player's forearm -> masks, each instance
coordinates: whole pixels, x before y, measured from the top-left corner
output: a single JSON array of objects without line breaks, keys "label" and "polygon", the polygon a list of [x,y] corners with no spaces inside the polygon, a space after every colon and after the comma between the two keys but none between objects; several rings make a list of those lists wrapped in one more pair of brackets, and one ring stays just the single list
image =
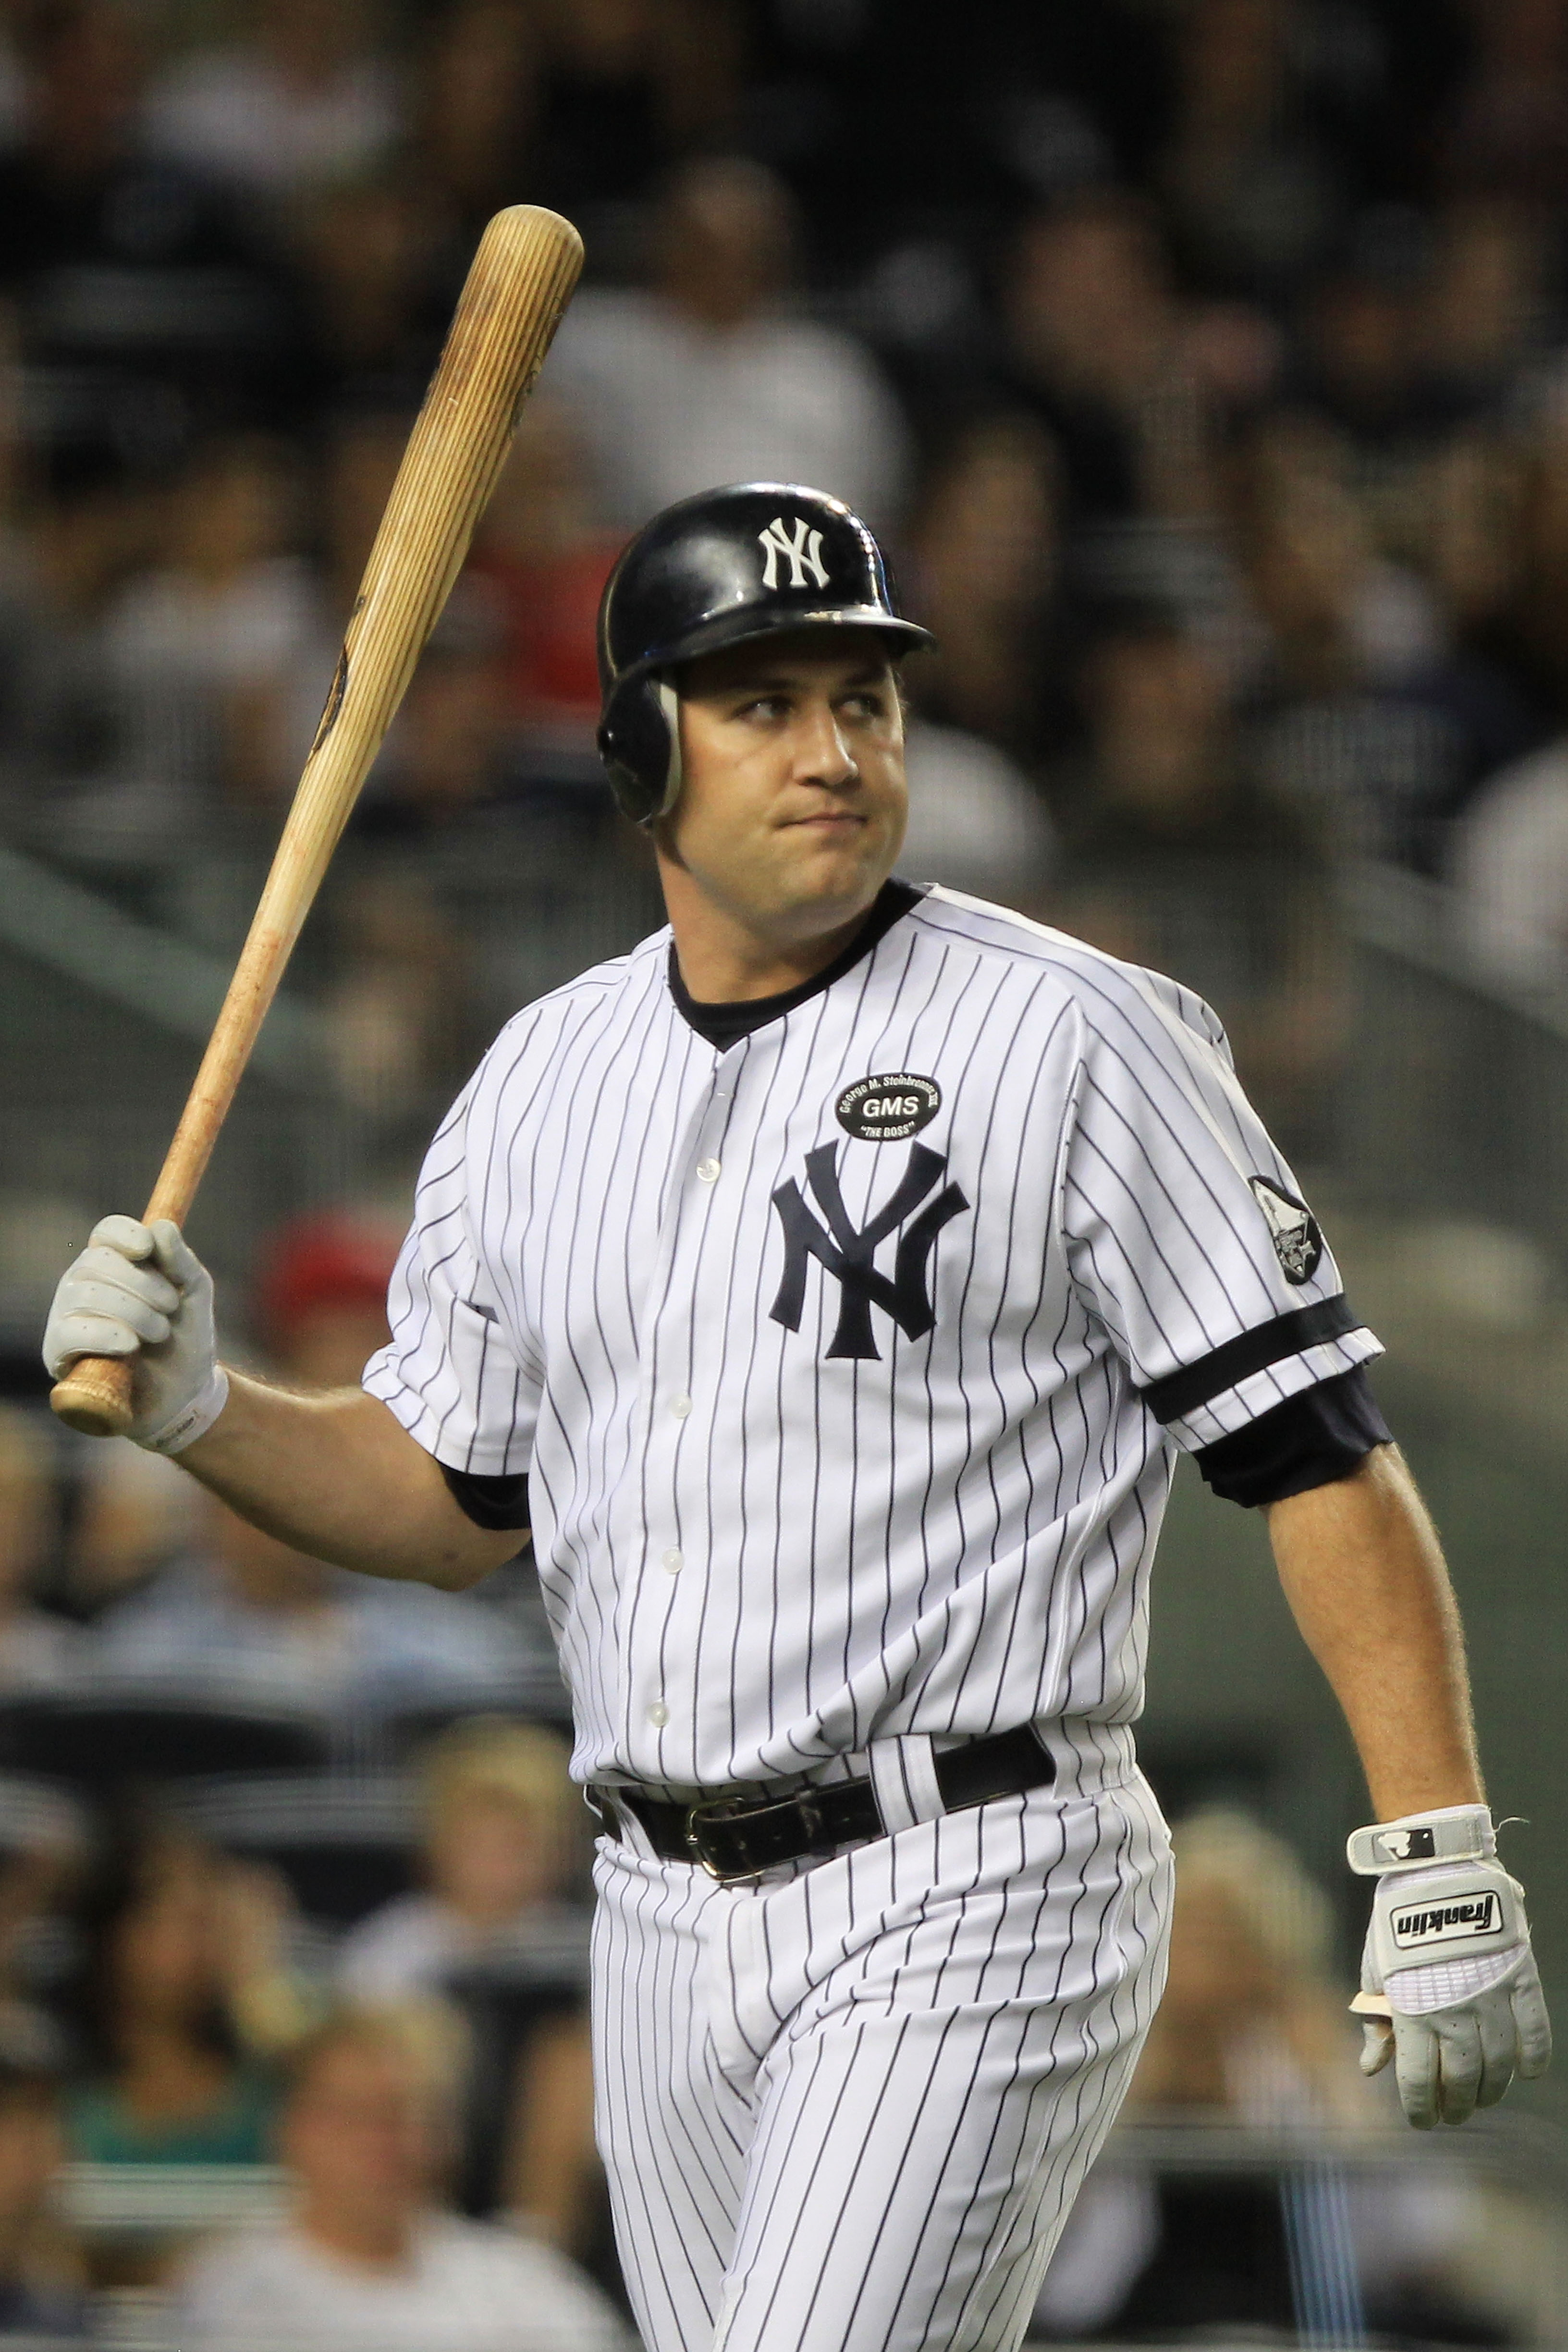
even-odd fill
[{"label": "player's forearm", "polygon": [[516,1549],[518,1537],[482,1530],[468,1519],[452,1497],[437,1465],[379,1401],[356,1389],[304,1397],[231,1371],[229,1401],[208,1432],[178,1454],[179,1464],[250,1522],[312,1557],[373,1574],[463,1590],[496,1567]]},{"label": "player's forearm", "polygon": [[1387,1821],[1407,1813],[1479,1801],[1482,1795],[1459,1619],[1438,1540],[1398,1449],[1382,1445],[1367,1456],[1352,1475],[1275,1504],[1268,1511],[1269,1532],[1284,1589],[1300,1631],[1336,1694],[1358,1748],[1377,1819]]}]

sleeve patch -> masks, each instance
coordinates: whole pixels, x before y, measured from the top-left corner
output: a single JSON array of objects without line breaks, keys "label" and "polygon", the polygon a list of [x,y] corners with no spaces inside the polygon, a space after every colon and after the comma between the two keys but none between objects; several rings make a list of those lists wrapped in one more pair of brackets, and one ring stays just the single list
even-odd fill
[{"label": "sleeve patch", "polygon": [[1299,1287],[1311,1279],[1322,1259],[1323,1244],[1321,1230],[1308,1205],[1271,1181],[1254,1175],[1247,1180],[1268,1227],[1273,1245],[1287,1283]]}]

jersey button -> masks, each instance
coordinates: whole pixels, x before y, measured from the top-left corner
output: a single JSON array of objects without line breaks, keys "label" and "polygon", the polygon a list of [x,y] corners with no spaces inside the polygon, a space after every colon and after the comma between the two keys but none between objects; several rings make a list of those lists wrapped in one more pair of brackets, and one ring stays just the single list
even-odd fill
[{"label": "jersey button", "polygon": [[721,1171],[721,1163],[718,1159],[709,1158],[699,1162],[696,1171],[699,1181],[705,1184],[710,1184],[716,1181]]},{"label": "jersey button", "polygon": [[670,1409],[675,1417],[684,1419],[692,1412],[692,1399],[688,1395],[683,1393],[673,1400]]},{"label": "jersey button", "polygon": [[683,1553],[679,1549],[671,1548],[665,1550],[662,1555],[662,1564],[665,1570],[672,1575],[679,1573],[684,1564]]},{"label": "jersey button", "polygon": [[649,1725],[656,1728],[662,1728],[668,1724],[669,1711],[668,1706],[663,1701],[655,1701],[647,1707],[647,1718]]}]

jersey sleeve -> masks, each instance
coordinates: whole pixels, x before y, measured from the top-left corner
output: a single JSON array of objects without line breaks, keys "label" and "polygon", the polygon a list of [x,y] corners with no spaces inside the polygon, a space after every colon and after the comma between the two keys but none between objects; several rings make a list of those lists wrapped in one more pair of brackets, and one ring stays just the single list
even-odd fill
[{"label": "jersey sleeve", "polygon": [[1060,1212],[1074,1283],[1110,1337],[1147,1408],[1184,1451],[1199,1451],[1244,1428],[1292,1396],[1378,1357],[1383,1348],[1347,1302],[1339,1270],[1292,1174],[1238,1085],[1219,1022],[1200,1000],[1153,975],[1099,964],[1081,983],[1081,1055],[1063,1146]]},{"label": "jersey sleeve", "polygon": [[473,1242],[468,1221],[468,1095],[464,1095],[430,1145],[417,1187],[416,1211],[388,1290],[391,1343],[372,1358],[363,1373],[363,1388],[384,1402],[412,1436],[445,1467],[484,1476],[517,1476],[531,1466],[542,1383],[514,1348]]}]

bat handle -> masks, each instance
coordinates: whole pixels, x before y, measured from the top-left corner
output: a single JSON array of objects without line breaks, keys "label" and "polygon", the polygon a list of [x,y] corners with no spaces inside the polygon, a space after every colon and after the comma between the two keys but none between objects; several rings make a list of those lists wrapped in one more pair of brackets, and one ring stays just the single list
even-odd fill
[{"label": "bat handle", "polygon": [[[166,1217],[183,1227],[213,1145],[218,1122],[237,1081],[238,1064],[226,1079],[227,1093],[214,1116],[207,1104],[203,1085],[216,1054],[226,1050],[225,1019],[221,1017],[143,1215],[146,1225]],[[134,1416],[132,1395],[134,1358],[82,1357],[74,1361],[50,1392],[49,1404],[57,1417],[81,1434],[94,1437],[128,1436]]]},{"label": "bat handle", "polygon": [[50,1408],[67,1425],[83,1434],[97,1437],[127,1435],[134,1417],[132,1399],[132,1364],[129,1359],[84,1357],[74,1362],[50,1393]]}]

